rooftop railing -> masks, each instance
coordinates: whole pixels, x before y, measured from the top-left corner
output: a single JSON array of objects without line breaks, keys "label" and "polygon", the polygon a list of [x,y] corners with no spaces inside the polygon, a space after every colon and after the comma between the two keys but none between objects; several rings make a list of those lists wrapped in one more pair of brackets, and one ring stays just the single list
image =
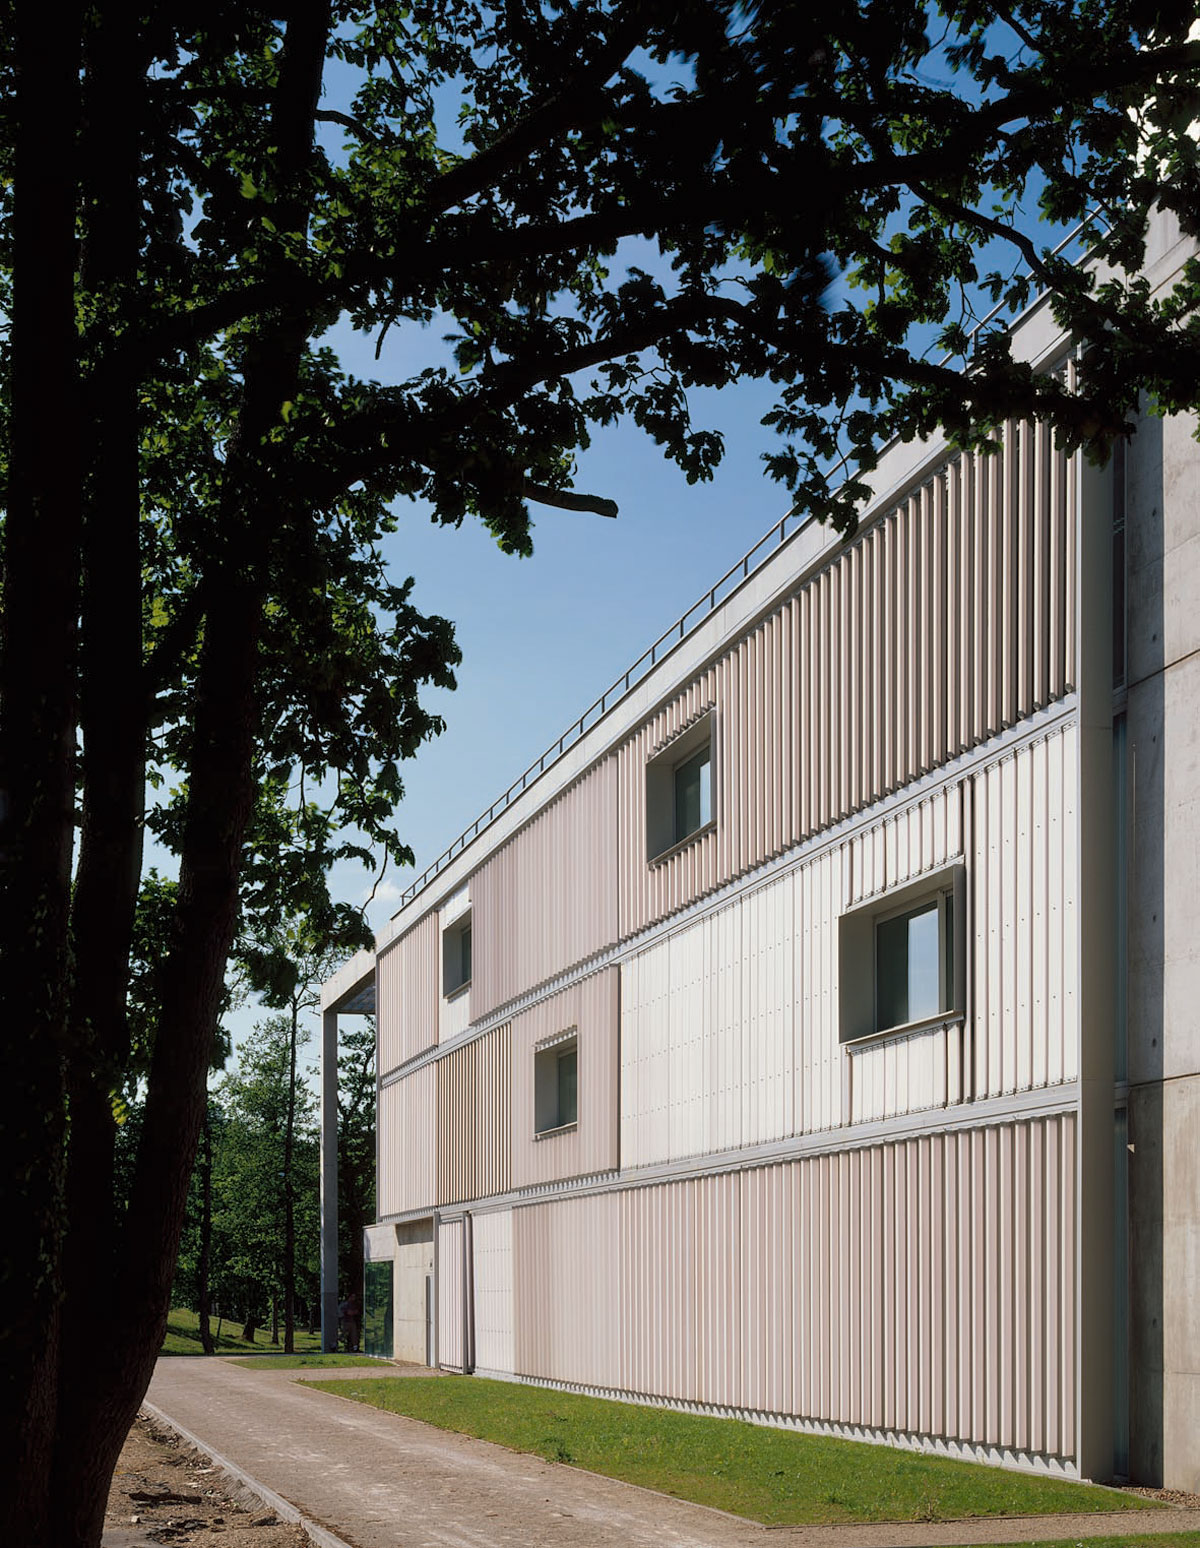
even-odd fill
[{"label": "rooftop railing", "polygon": [[[532,764],[401,893],[395,918],[448,864],[505,812],[507,808],[636,687],[666,654],[693,632],[788,540],[817,516],[799,516],[790,509],[764,536],[658,638]],[[973,353],[978,335],[1008,308],[1001,301],[968,334],[967,359]],[[1095,217],[1090,215],[1065,236],[1052,251],[1056,257],[1076,241]],[[828,477],[833,478],[847,467],[849,459],[844,456],[831,468]],[[1041,291],[1030,304],[1031,308],[1042,298]]]},{"label": "rooftop railing", "polygon": [[[799,516],[790,510],[736,563],[633,662],[531,765],[401,893],[397,914],[543,774],[634,689],[665,656],[691,634],[789,539],[815,516]],[[835,474],[845,466],[845,458],[832,470]]]}]

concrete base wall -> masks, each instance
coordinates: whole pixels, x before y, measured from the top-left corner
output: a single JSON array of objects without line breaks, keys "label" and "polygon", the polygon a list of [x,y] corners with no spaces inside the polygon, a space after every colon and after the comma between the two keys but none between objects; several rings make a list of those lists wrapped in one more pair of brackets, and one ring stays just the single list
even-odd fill
[{"label": "concrete base wall", "polygon": [[1200,468],[1200,452],[1187,419],[1145,420],[1129,449],[1127,538],[1129,803],[1128,940],[1129,1204],[1130,1471],[1136,1481],[1200,1491],[1200,928]]},{"label": "concrete base wall", "polygon": [[1200,1493],[1200,1189],[1197,1185],[1200,1125],[1200,1075],[1136,1089],[1130,1096],[1130,1134],[1131,1266],[1130,1467],[1135,1480]]},{"label": "concrete base wall", "polygon": [[395,1263],[394,1302],[394,1355],[396,1359],[425,1364],[429,1361],[429,1304],[427,1300],[434,1270],[433,1221],[427,1220],[398,1226]]}]

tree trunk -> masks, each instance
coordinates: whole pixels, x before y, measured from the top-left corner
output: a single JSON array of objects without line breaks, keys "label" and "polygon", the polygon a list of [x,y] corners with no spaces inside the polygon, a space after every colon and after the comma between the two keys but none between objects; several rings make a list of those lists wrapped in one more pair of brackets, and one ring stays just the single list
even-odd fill
[{"label": "tree trunk", "polygon": [[[139,861],[129,811],[141,814],[137,676],[120,673],[134,652],[128,617],[109,639],[104,618],[128,604],[131,524],[116,495],[129,477],[129,393],[116,379],[111,402],[88,407],[97,435],[88,523],[85,628],[96,658],[85,705],[85,833],[76,905],[83,990],[71,1015],[70,904],[81,552],[80,407],[75,281],[82,16],[77,0],[53,8],[23,0],[16,8],[17,116],[10,485],[4,541],[6,618],[0,677],[0,851],[5,1035],[10,1039],[6,1120],[18,1165],[7,1196],[0,1276],[22,1287],[0,1324],[1,1440],[15,1483],[0,1495],[0,1540],[36,1548],[97,1548],[115,1459],[146,1389],[163,1336],[194,1154],[206,1106],[206,1080],[237,908],[242,849],[254,799],[258,646],[270,548],[284,520],[257,473],[259,448],[294,391],[308,320],[297,316],[268,327],[247,352],[241,415],[225,461],[225,484],[208,566],[199,582],[205,624],[195,696],[174,943],[163,973],[161,1012],[129,1205],[119,1240],[104,1206],[88,1213],[111,1173],[112,1117],[105,1108],[124,1029],[113,1001],[127,947]],[[327,5],[300,8],[286,30],[272,128],[282,174],[297,180],[307,164],[329,23]],[[70,1208],[65,1199],[66,1073],[71,1074]],[[117,7],[90,11],[101,53]],[[107,1296],[112,1315],[97,1341],[96,1293]],[[110,169],[117,182],[129,172],[127,143]],[[102,73],[119,66],[111,51],[88,62]],[[101,370],[91,386],[108,397]]]},{"label": "tree trunk", "polygon": [[[55,1535],[87,1542],[102,1526],[105,1496],[121,1443],[112,1396],[121,1389],[115,1347],[96,1354],[95,1326],[119,1327],[118,1242],[113,1193],[116,1128],[110,1096],[128,1057],[126,998],[133,921],[141,869],[146,729],[142,669],[138,382],[127,351],[107,351],[92,338],[87,355],[79,718],[82,741],[82,820],[71,916],[75,963],[69,1091],[70,1122],[66,1206],[70,1228],[64,1244],[60,1398],[54,1464]],[[138,113],[143,94],[136,11],[114,6],[93,12],[85,40],[80,206],[81,279],[102,317],[128,311],[138,274],[140,217]]]},{"label": "tree trunk", "polygon": [[253,1344],[255,1342],[256,1322],[254,1316],[248,1316],[242,1330],[241,1337],[243,1341]]},{"label": "tree trunk", "polygon": [[10,386],[12,399],[4,545],[4,632],[0,676],[0,1021],[4,1037],[6,1190],[0,1278],[8,1288],[0,1328],[0,1440],[10,1485],[0,1493],[0,1542],[41,1546],[51,1541],[52,1458],[59,1417],[60,1259],[64,1230],[66,1071],[69,1061],[68,1000],[72,970],[68,922],[74,828],[75,708],[81,502],[79,368],[75,306],[77,137],[82,36],[82,8],[71,0],[55,8],[29,0],[10,9],[16,119]]},{"label": "tree trunk", "polygon": [[205,1355],[213,1355],[216,1348],[210,1325],[210,1273],[212,1218],[212,1139],[210,1117],[207,1103],[202,1127],[201,1176],[202,1193],[198,1271],[198,1315],[201,1342]]}]

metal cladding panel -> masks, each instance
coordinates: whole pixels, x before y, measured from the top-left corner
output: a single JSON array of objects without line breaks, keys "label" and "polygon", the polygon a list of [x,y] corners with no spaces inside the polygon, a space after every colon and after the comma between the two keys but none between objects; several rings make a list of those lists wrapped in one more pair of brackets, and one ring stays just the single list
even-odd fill
[{"label": "metal cladding panel", "polygon": [[617,833],[616,760],[608,757],[542,811],[487,860],[472,879],[473,917],[473,1013],[475,1020],[614,943],[617,935]]},{"label": "metal cladding panel", "polygon": [[732,903],[621,964],[621,1156],[625,1165],[647,1165],[775,1140],[841,1121],[841,1086],[834,969],[842,884],[839,856],[824,856]]},{"label": "metal cladding panel", "polygon": [[794,893],[796,976],[797,1059],[795,1069],[797,1132],[810,1132],[844,1123],[842,1084],[843,1051],[839,1043],[837,974],[838,952],[837,920],[842,910],[845,885],[843,852],[822,854],[799,868],[790,879]]},{"label": "metal cladding panel", "polygon": [[609,1193],[518,1208],[513,1212],[512,1261],[515,1302],[515,1370],[519,1375],[615,1388],[622,1386],[619,1358],[618,1195]]},{"label": "metal cladding panel", "polygon": [[[743,786],[734,767],[744,750],[731,740],[723,724],[723,703],[718,691],[717,673],[709,669],[634,734],[617,753],[619,821],[619,933],[623,937],[681,908],[725,880],[719,861],[716,836],[731,822]],[[698,718],[715,706],[713,758],[713,805],[717,828],[704,830],[692,842],[648,864],[646,763]]]},{"label": "metal cladding panel", "polygon": [[[514,1017],[511,1025],[512,1113],[512,1186],[518,1188],[613,1169],[618,1165],[618,1128],[617,1065],[619,972],[614,967],[597,972]],[[534,1078],[535,1050],[539,1044],[575,1027],[578,1035],[578,1118],[575,1127],[538,1138],[535,1125]]]},{"label": "metal cladding panel", "polygon": [[468,986],[449,998],[443,997],[440,1004],[438,1019],[439,1042],[448,1042],[465,1033],[472,1019],[472,989]]},{"label": "metal cladding panel", "polygon": [[839,1151],[805,1160],[534,1206],[514,1214],[514,1277],[517,1302],[517,1369],[523,1374],[658,1396],[1073,1459],[1075,1446],[1075,1120],[1071,1114]]},{"label": "metal cladding panel", "polygon": [[473,1216],[473,1252],[476,1364],[483,1369],[505,1373],[515,1373],[513,1246],[513,1215],[511,1209]]},{"label": "metal cladding panel", "polygon": [[[894,813],[833,849],[639,953],[622,965],[620,1121],[624,1164],[648,1165],[1072,1080],[1078,1068],[1077,993],[1076,729],[1072,725]],[[968,872],[965,1021],[857,1046],[839,1044],[838,939],[840,915],[962,859]]]},{"label": "metal cladding panel", "polygon": [[379,1152],[378,1207],[381,1217],[433,1206],[435,1190],[434,1159],[434,1131],[436,1104],[436,1066],[429,1064],[400,1080],[382,1088],[379,1095]]},{"label": "metal cladding panel", "polygon": [[[872,1044],[846,1047],[851,1123],[882,1119],[964,1100],[962,1044],[964,1036],[961,1026],[939,1026]],[[964,853],[964,786],[956,783],[896,813],[854,838],[844,849],[848,907],[856,907],[952,862]],[[836,973],[836,957],[830,969]]]},{"label": "metal cladding panel", "polygon": [[969,858],[975,951],[969,964],[974,1012],[971,1022],[973,1096],[981,1098],[1068,1081],[1078,1076],[1078,962],[1077,729],[1073,725],[980,772],[970,783],[973,841]]},{"label": "metal cladding panel", "polygon": [[437,1202],[445,1205],[507,1192],[511,1184],[511,1082],[512,1068],[510,1027],[506,1024],[438,1059]]},{"label": "metal cladding panel", "polygon": [[438,1224],[437,1243],[437,1307],[438,1321],[437,1330],[438,1362],[439,1366],[462,1370],[463,1364],[463,1222],[459,1220]]},{"label": "metal cladding panel", "polygon": [[380,955],[377,963],[379,1070],[382,1076],[438,1041],[438,1008],[441,996],[438,923],[436,911],[430,913]]},{"label": "metal cladding panel", "polygon": [[[1013,423],[995,453],[950,458],[924,485],[832,558],[789,600],[738,642],[625,743],[619,753],[621,936],[634,933],[949,760],[1072,690],[1074,679],[1074,589],[1073,462],[1054,449],[1049,429]],[[646,763],[692,720],[712,708],[715,828],[657,862],[646,862]]]}]

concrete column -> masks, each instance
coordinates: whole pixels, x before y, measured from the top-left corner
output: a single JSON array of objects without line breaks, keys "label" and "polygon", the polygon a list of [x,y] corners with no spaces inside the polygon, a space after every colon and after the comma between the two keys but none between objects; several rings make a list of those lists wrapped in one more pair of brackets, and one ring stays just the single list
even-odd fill
[{"label": "concrete column", "polygon": [[1076,1391],[1080,1475],[1101,1482],[1112,1478],[1114,1453],[1114,1116],[1116,952],[1115,897],[1116,866],[1112,722],[1112,467],[1098,468],[1081,460],[1078,521],[1077,664],[1079,699],[1079,1032],[1078,1229]]},{"label": "concrete column", "polygon": [[338,1016],[336,1011],[325,1011],[322,1016],[321,1091],[320,1243],[321,1275],[322,1351],[329,1353],[336,1352],[338,1337],[338,1116],[337,1103],[338,1081],[337,1061],[338,1041]]}]

